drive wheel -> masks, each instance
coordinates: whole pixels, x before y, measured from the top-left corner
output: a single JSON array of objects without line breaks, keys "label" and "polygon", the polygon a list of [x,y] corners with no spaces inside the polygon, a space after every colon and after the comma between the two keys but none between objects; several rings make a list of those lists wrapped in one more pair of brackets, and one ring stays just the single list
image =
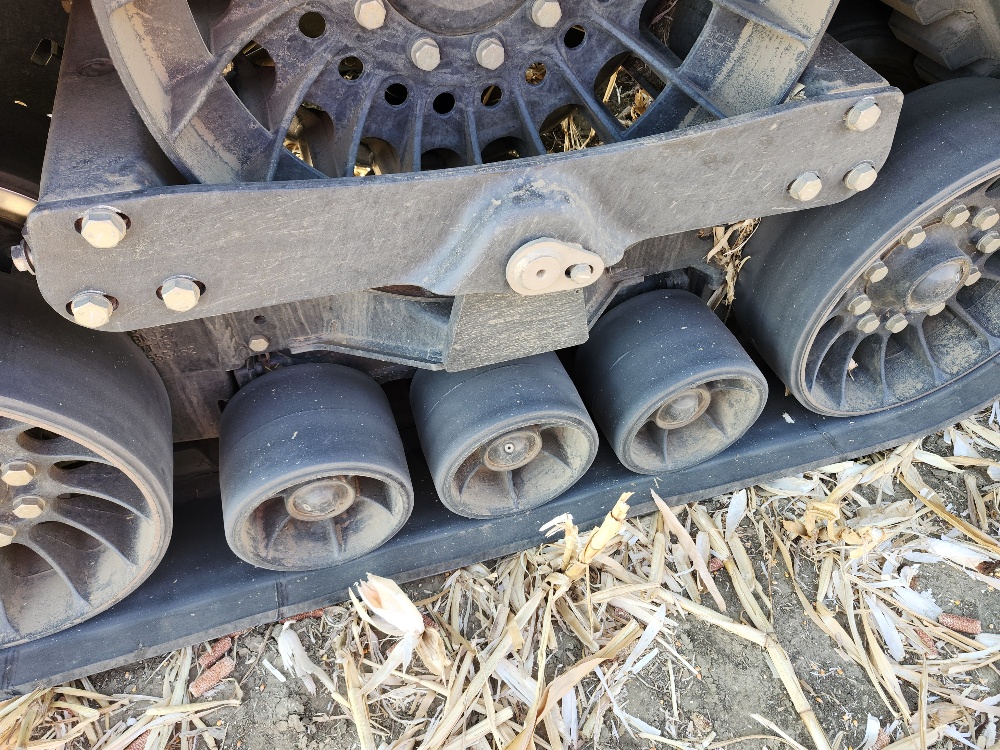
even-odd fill
[{"label": "drive wheel", "polygon": [[1000,82],[983,78],[946,82],[912,93],[905,101],[893,151],[875,186],[863,195],[833,207],[807,211],[788,220],[766,221],[746,251],[752,257],[743,269],[737,291],[736,312],[762,354],[793,393],[806,406],[820,413],[839,416],[864,414],[903,405],[955,382],[1000,352],[1000,111]]},{"label": "drive wheel", "polygon": [[474,519],[509,515],[547,503],[566,491],[582,477],[595,458],[598,444],[597,432],[573,384],[555,353],[548,353],[488,368],[480,368],[456,373],[421,371],[414,376],[411,388],[411,406],[423,450],[441,501],[454,512]]},{"label": "drive wheel", "polygon": [[767,396],[766,380],[729,330],[699,298],[682,290],[648,292],[624,302],[605,314],[592,329],[589,341],[578,349],[574,378],[586,403],[623,464],[632,471],[647,474],[664,473],[700,463],[728,447],[746,432],[762,412]]},{"label": "drive wheel", "polygon": [[220,441],[220,483],[227,540],[237,556],[256,566],[276,570],[305,570],[329,567],[360,557],[382,545],[398,532],[412,511],[413,493],[402,445],[387,398],[373,379],[347,367],[330,364],[302,364],[268,373],[241,389],[229,402],[223,414]]}]

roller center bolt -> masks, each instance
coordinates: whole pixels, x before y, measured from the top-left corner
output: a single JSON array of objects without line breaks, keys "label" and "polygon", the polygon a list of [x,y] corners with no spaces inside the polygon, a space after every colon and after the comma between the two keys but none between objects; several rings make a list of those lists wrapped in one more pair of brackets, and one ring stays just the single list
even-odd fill
[{"label": "roller center bolt", "polygon": [[484,464],[493,471],[507,471],[522,467],[531,461],[540,453],[542,446],[542,439],[539,430],[534,427],[527,427],[507,433],[493,441],[486,449],[484,457]]},{"label": "roller center bolt", "polygon": [[286,508],[291,516],[300,520],[312,521],[332,518],[341,514],[351,506],[357,497],[357,487],[355,478],[344,476],[339,476],[316,480],[303,485],[294,490],[285,500]]}]

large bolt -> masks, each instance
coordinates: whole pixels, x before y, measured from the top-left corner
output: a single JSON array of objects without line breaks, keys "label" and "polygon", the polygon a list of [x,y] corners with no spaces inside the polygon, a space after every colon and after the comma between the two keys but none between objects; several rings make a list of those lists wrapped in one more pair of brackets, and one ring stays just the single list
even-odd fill
[{"label": "large bolt", "polygon": [[30,462],[23,460],[13,460],[3,463],[0,467],[0,480],[10,486],[20,487],[29,484],[33,479],[37,472],[36,467]]},{"label": "large bolt", "polygon": [[270,346],[269,338],[261,334],[253,334],[248,340],[248,346],[250,350],[259,353],[267,351]]},{"label": "large bolt", "polygon": [[971,286],[978,282],[982,278],[982,274],[980,270],[976,268],[973,268],[967,277],[964,283],[965,286]]},{"label": "large bolt", "polygon": [[856,326],[857,329],[866,334],[871,334],[879,328],[880,324],[879,318],[875,315],[870,313],[865,315],[857,321]]},{"label": "large bolt", "polygon": [[866,131],[875,125],[880,117],[881,111],[878,105],[872,97],[865,97],[856,103],[847,113],[845,117],[845,123],[849,129],[857,131]]},{"label": "large bolt", "polygon": [[414,65],[421,70],[429,72],[437,68],[441,60],[439,46],[434,40],[428,37],[423,37],[414,42],[410,51],[410,58]]},{"label": "large bolt", "polygon": [[5,525],[0,525],[0,547],[4,547],[10,545],[13,541],[16,535],[16,531],[13,526]]},{"label": "large bolt", "polygon": [[846,187],[853,191],[862,191],[867,189],[873,185],[877,177],[877,171],[871,163],[866,162],[862,162],[851,169],[845,176],[843,181]]},{"label": "large bolt", "polygon": [[492,38],[483,39],[477,46],[476,51],[476,59],[479,65],[490,70],[495,70],[501,66],[504,62],[505,56],[505,51],[503,45],[498,39]]},{"label": "large bolt", "polygon": [[900,238],[900,243],[910,249],[916,248],[924,242],[926,238],[926,232],[922,227],[916,226],[905,231]]},{"label": "large bolt", "polygon": [[31,495],[26,495],[15,499],[13,507],[13,512],[16,517],[23,519],[33,519],[39,517],[45,510],[45,502],[43,498]]},{"label": "large bolt", "polygon": [[593,267],[585,263],[580,263],[572,266],[569,270],[569,277],[575,282],[579,284],[584,285],[592,280],[594,273]]},{"label": "large bolt", "polygon": [[945,302],[941,302],[929,308],[925,313],[929,316],[935,316],[939,314],[945,310],[947,303]]},{"label": "large bolt", "polygon": [[882,281],[888,274],[888,268],[884,262],[880,260],[877,260],[868,267],[865,272],[865,278],[868,282],[875,283]]},{"label": "large bolt", "polygon": [[85,211],[80,221],[80,234],[90,245],[96,248],[105,249],[116,247],[126,234],[127,226],[125,221],[120,214],[109,208],[96,208]]},{"label": "large bolt", "polygon": [[989,231],[980,238],[976,245],[977,249],[981,253],[989,255],[1000,250],[1000,234],[996,231]]},{"label": "large bolt", "polygon": [[792,198],[803,202],[812,200],[819,194],[822,188],[822,182],[819,176],[816,172],[805,172],[795,179],[787,189]]},{"label": "large bolt", "polygon": [[954,228],[961,226],[969,220],[971,213],[965,205],[957,204],[946,210],[942,217],[943,223]]},{"label": "large bolt", "polygon": [[972,219],[972,223],[975,228],[984,231],[992,229],[1000,220],[1000,213],[994,207],[985,207],[976,212]]},{"label": "large bolt", "polygon": [[23,241],[16,245],[12,246],[10,251],[13,265],[19,272],[27,272],[34,275],[35,271],[29,246]]},{"label": "large bolt", "polygon": [[853,315],[861,315],[867,312],[871,309],[872,305],[871,301],[867,295],[863,294],[858,294],[851,298],[847,303],[846,307],[849,313]]},{"label": "large bolt", "polygon": [[185,312],[194,308],[199,302],[201,291],[199,284],[193,278],[182,276],[175,276],[164,280],[160,290],[160,295],[166,307],[170,310],[178,312]]},{"label": "large bolt", "polygon": [[70,310],[76,323],[82,326],[90,328],[100,328],[109,322],[113,313],[113,304],[106,296],[98,292],[87,291],[78,294],[70,301]]},{"label": "large bolt", "polygon": [[552,28],[558,24],[562,15],[560,3],[556,0],[535,0],[531,8],[531,17],[533,22],[537,25],[544,28]]},{"label": "large bolt", "polygon": [[386,10],[382,0],[357,0],[354,7],[354,14],[357,21],[361,26],[367,29],[372,30],[378,29],[384,24],[386,17]]},{"label": "large bolt", "polygon": [[908,325],[908,320],[904,315],[897,313],[888,318],[885,324],[887,330],[894,334],[903,331]]}]

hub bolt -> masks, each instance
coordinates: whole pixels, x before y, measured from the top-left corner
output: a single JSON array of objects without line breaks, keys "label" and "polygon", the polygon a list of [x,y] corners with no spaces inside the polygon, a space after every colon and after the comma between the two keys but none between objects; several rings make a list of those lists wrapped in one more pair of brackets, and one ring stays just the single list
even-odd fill
[{"label": "hub bolt", "polygon": [[531,9],[531,17],[533,22],[537,25],[544,28],[552,28],[558,24],[562,15],[560,3],[556,0],[535,0]]},{"label": "hub bolt", "polygon": [[437,43],[432,39],[428,37],[424,37],[417,40],[412,46],[410,52],[410,58],[414,65],[419,69],[428,72],[435,70],[439,65],[441,60],[440,49]]},{"label": "hub bolt", "polygon": [[814,199],[820,192],[822,188],[822,181],[817,173],[812,171],[803,173],[792,182],[788,188],[789,195],[796,200],[805,202]]},{"label": "hub bolt", "polygon": [[871,301],[867,295],[863,294],[857,294],[848,301],[846,306],[849,313],[853,315],[861,315],[868,312],[871,309],[872,305]]},{"label": "hub bolt", "polygon": [[847,188],[853,191],[862,191],[867,189],[873,185],[877,177],[877,171],[871,163],[867,162],[862,162],[851,169],[844,177],[844,183]]},{"label": "hub bolt", "polygon": [[5,525],[0,525],[0,548],[11,544],[16,535],[16,531],[13,526]]},{"label": "hub bolt", "polygon": [[369,30],[374,30],[380,28],[384,24],[386,17],[386,10],[382,0],[357,0],[354,7],[354,14],[357,21],[361,26]]},{"label": "hub bolt", "polygon": [[909,228],[900,238],[901,244],[911,249],[916,248],[924,242],[926,238],[926,232],[921,226]]},{"label": "hub bolt", "polygon": [[954,228],[961,226],[970,218],[971,214],[968,208],[964,205],[960,204],[956,204],[948,209],[943,215],[942,219],[943,223]]},{"label": "hub bolt", "polygon": [[101,249],[108,249],[116,247],[126,234],[127,224],[119,213],[109,208],[94,208],[86,210],[80,220],[80,234],[91,246]]},{"label": "hub bolt", "polygon": [[868,282],[875,283],[883,280],[888,274],[888,268],[884,262],[880,260],[877,260],[871,264],[865,272],[865,278]]},{"label": "hub bolt", "polygon": [[93,291],[78,293],[70,302],[70,310],[76,323],[82,326],[95,329],[104,326],[110,321],[114,308],[113,304],[105,294]]},{"label": "hub bolt", "polygon": [[888,318],[885,324],[886,328],[889,332],[894,334],[903,331],[908,325],[908,321],[904,315],[897,313]]},{"label": "hub bolt", "polygon": [[261,334],[253,334],[248,341],[248,346],[251,351],[261,353],[266,351],[270,346],[269,338]]},{"label": "hub bolt", "polygon": [[45,502],[43,498],[37,496],[27,495],[16,498],[14,502],[13,511],[14,515],[22,519],[34,519],[42,515],[45,509]]},{"label": "hub bolt", "polygon": [[976,246],[979,252],[988,255],[992,254],[1000,249],[1000,234],[996,231],[989,231],[980,238]]},{"label": "hub bolt", "polygon": [[0,480],[10,486],[18,487],[28,485],[37,473],[36,467],[30,462],[23,460],[15,460],[3,463],[0,467]]},{"label": "hub bolt", "polygon": [[943,312],[946,307],[946,303],[944,301],[933,306],[926,311],[927,316],[935,316]]},{"label": "hub bolt", "polygon": [[880,324],[879,318],[876,315],[869,313],[858,320],[856,325],[857,329],[866,334],[871,334],[879,328]]},{"label": "hub bolt", "polygon": [[845,119],[845,123],[849,129],[857,131],[866,131],[875,125],[880,117],[881,111],[878,105],[872,97],[865,97],[856,103],[847,113]]},{"label": "hub bolt", "polygon": [[503,64],[505,59],[505,50],[501,42],[495,38],[488,38],[481,41],[476,48],[476,59],[479,65],[489,70],[495,70]]},{"label": "hub bolt", "polygon": [[569,270],[569,275],[572,280],[580,284],[585,284],[593,278],[594,268],[588,264],[580,263],[572,266]]},{"label": "hub bolt", "polygon": [[984,231],[992,229],[1000,220],[1000,213],[994,207],[985,207],[976,212],[972,219],[972,223],[975,228]]},{"label": "hub bolt", "polygon": [[165,280],[161,286],[160,295],[166,307],[170,310],[178,312],[185,312],[194,308],[200,300],[201,288],[195,280],[189,277],[181,276],[174,276]]},{"label": "hub bolt", "polygon": [[982,278],[982,272],[975,268],[974,267],[967,277],[964,283],[965,286],[972,286]]}]

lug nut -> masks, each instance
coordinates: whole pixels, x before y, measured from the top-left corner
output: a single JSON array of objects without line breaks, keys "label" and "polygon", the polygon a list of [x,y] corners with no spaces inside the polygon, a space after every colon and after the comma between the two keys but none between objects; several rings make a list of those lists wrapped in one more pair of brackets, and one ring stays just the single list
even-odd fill
[{"label": "lug nut", "polygon": [[261,334],[253,334],[248,340],[248,346],[251,351],[261,353],[267,351],[270,346],[269,338]]},{"label": "lug nut", "polygon": [[105,325],[110,321],[114,308],[112,302],[103,294],[99,292],[88,291],[77,294],[70,302],[70,310],[76,323],[87,328],[99,328]]},{"label": "lug nut", "polygon": [[0,465],[0,480],[10,486],[18,487],[27,485],[32,481],[37,472],[36,467],[30,462],[23,460],[13,460]]},{"label": "lug nut", "polygon": [[101,249],[108,249],[116,247],[126,234],[127,224],[120,214],[109,208],[95,208],[86,210],[80,220],[80,234],[91,246]]},{"label": "lug nut", "polygon": [[560,3],[556,0],[535,0],[531,9],[531,17],[533,22],[537,25],[544,28],[552,28],[558,24],[562,15]]},{"label": "lug nut", "polygon": [[972,219],[972,223],[975,228],[984,231],[992,229],[1000,220],[1000,213],[994,207],[985,207],[976,212]]},{"label": "lug nut", "polygon": [[877,171],[871,163],[866,162],[862,162],[851,169],[845,176],[843,181],[846,187],[853,191],[862,191],[867,189],[873,185],[877,177]]},{"label": "lug nut", "polygon": [[897,313],[888,318],[885,324],[886,328],[889,332],[894,334],[903,331],[908,325],[908,321],[904,315]]},{"label": "lug nut", "polygon": [[880,118],[881,110],[873,98],[869,97],[865,97],[855,104],[847,113],[845,119],[845,123],[849,129],[857,131],[866,131],[875,125]]},{"label": "lug nut", "polygon": [[926,311],[927,316],[935,316],[939,314],[945,310],[946,306],[946,302],[942,302],[933,306]]},{"label": "lug nut", "polygon": [[367,29],[372,30],[378,29],[384,24],[386,17],[386,10],[382,0],[357,0],[354,7],[354,14],[357,21],[361,26]]},{"label": "lug nut", "polygon": [[947,225],[956,228],[963,225],[970,218],[971,214],[968,208],[964,205],[960,204],[956,204],[948,209],[942,216],[942,222]]},{"label": "lug nut", "polygon": [[926,238],[926,232],[921,226],[911,228],[904,232],[900,239],[901,244],[911,249],[915,248],[922,244]]},{"label": "lug nut", "polygon": [[849,313],[856,316],[866,313],[871,309],[872,305],[871,301],[867,295],[863,294],[856,295],[848,301],[846,306]]},{"label": "lug nut", "polygon": [[575,282],[581,284],[585,284],[593,278],[593,267],[588,264],[580,263],[572,266],[569,270],[569,277]]},{"label": "lug nut", "polygon": [[868,282],[875,283],[882,281],[888,274],[888,268],[884,262],[880,260],[877,260],[868,267],[865,272],[865,278]]},{"label": "lug nut", "polygon": [[175,276],[164,280],[160,290],[160,295],[166,307],[170,310],[178,312],[185,312],[194,308],[199,302],[201,291],[199,284],[193,278],[182,276]]},{"label": "lug nut", "polygon": [[982,277],[982,273],[977,268],[973,268],[967,277],[964,283],[965,286],[971,286],[978,282]]},{"label": "lug nut", "polygon": [[414,65],[419,69],[428,72],[432,71],[437,68],[441,60],[439,46],[434,40],[428,37],[424,37],[417,40],[412,46],[410,52],[410,58]]},{"label": "lug nut", "polygon": [[980,238],[976,246],[978,251],[984,254],[989,255],[1000,249],[1000,234],[996,231],[989,231]]},{"label": "lug nut", "polygon": [[871,334],[879,328],[880,324],[879,318],[875,315],[870,313],[865,315],[857,321],[856,325],[857,329],[866,334]]},{"label": "lug nut", "polygon": [[788,191],[792,198],[803,202],[812,200],[819,194],[822,188],[822,182],[819,176],[816,172],[807,172],[802,174],[793,181],[789,187]]},{"label": "lug nut", "polygon": [[476,49],[476,59],[479,65],[490,70],[495,70],[501,66],[504,62],[505,56],[505,50],[502,44],[498,39],[492,38],[481,40]]},{"label": "lug nut", "polygon": [[45,511],[45,502],[43,498],[37,496],[27,495],[15,499],[13,507],[13,512],[16,517],[23,519],[33,519],[39,517]]},{"label": "lug nut", "polygon": [[16,535],[16,531],[13,526],[5,525],[0,525],[0,548],[11,544]]}]

